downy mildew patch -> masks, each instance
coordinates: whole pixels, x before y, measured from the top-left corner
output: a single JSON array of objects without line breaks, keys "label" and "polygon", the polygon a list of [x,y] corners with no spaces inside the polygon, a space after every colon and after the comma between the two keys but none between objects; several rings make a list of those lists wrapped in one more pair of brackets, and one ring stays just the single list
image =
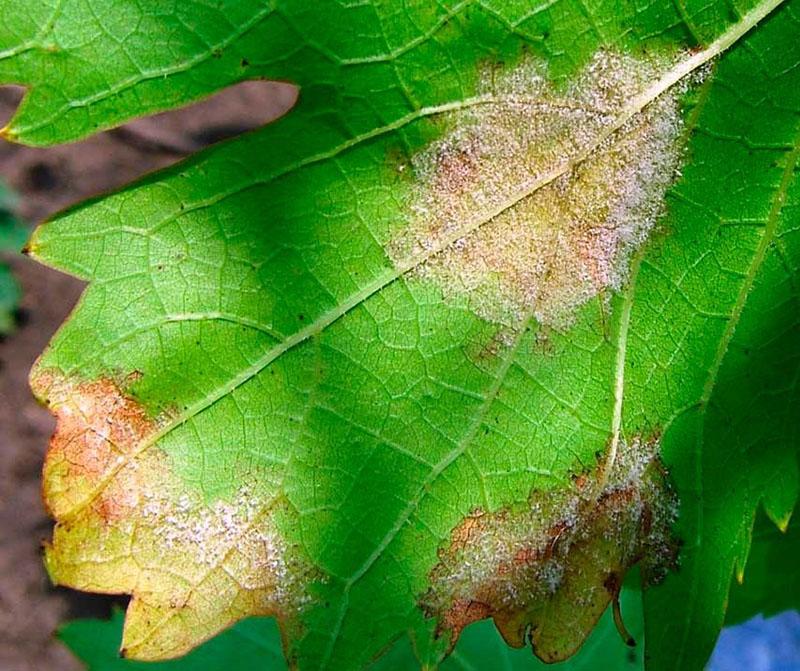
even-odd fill
[{"label": "downy mildew patch", "polygon": [[[680,52],[624,54],[601,50],[570,80],[554,85],[544,66],[530,58],[503,73],[487,71],[474,99],[446,115],[444,135],[412,158],[413,180],[408,197],[409,224],[390,244],[390,255],[400,268],[411,258],[423,260],[412,268],[417,279],[438,286],[445,297],[464,299],[478,316],[503,325],[497,347],[504,347],[501,335],[532,318],[547,327],[566,329],[574,322],[579,307],[593,299],[605,300],[625,285],[632,257],[647,241],[664,209],[665,193],[679,175],[684,136],[681,100],[687,89],[707,75],[707,60],[671,78],[695,57]],[[605,460],[564,487],[531,493],[526,505],[491,511],[476,509],[455,528],[429,576],[431,588],[419,600],[424,613],[437,619],[439,632],[454,645],[462,629],[472,621],[492,617],[508,644],[519,647],[529,644],[543,661],[565,660],[578,649],[611,602],[619,631],[627,638],[617,601],[625,574],[638,564],[647,582],[658,580],[675,561],[676,543],[670,534],[678,504],[666,481],[656,436],[623,439],[617,426]],[[622,390],[620,386],[615,412],[621,409]]]},{"label": "downy mildew patch", "polygon": [[158,659],[179,656],[241,618],[253,615],[278,615],[291,631],[307,599],[304,588],[318,576],[282,538],[275,525],[284,505],[278,494],[268,495],[255,475],[242,474],[239,490],[227,500],[205,501],[201,491],[182,482],[172,470],[169,456],[149,442],[168,418],[152,419],[142,406],[110,379],[77,382],[52,372],[37,371],[31,385],[56,416],[57,424],[45,462],[43,491],[46,504],[56,522],[52,541],[45,546],[45,563],[54,583],[94,592],[131,594],[123,640],[124,654],[141,659]]},{"label": "downy mildew patch", "polygon": [[[390,253],[396,263],[441,249],[416,268],[416,276],[436,283],[446,296],[466,295],[474,312],[487,319],[512,324],[531,313],[542,325],[568,327],[578,306],[625,283],[630,255],[645,242],[663,210],[664,194],[677,175],[681,156],[681,95],[697,73],[665,91],[598,143],[617,122],[624,107],[686,54],[623,54],[600,50],[572,80],[555,87],[542,64],[530,58],[505,73],[487,72],[480,83],[478,95],[460,110],[448,113],[446,134],[411,159],[415,181],[407,200],[411,223],[391,242]],[[487,220],[475,230],[447,246],[442,244],[468,222],[482,216]],[[542,183],[521,199],[527,185]]]},{"label": "downy mildew patch", "polygon": [[572,655],[584,641],[610,602],[615,605],[615,620],[626,639],[617,600],[626,571],[640,564],[645,582],[657,582],[674,562],[676,549],[670,530],[677,514],[677,502],[666,482],[666,475],[658,457],[658,440],[637,438],[621,443],[615,461],[574,478],[569,488],[532,492],[525,506],[490,512],[476,509],[452,530],[449,544],[440,550],[438,563],[430,574],[431,586],[420,602],[425,612],[439,620],[439,634],[449,636],[453,646],[463,628],[472,622],[491,616],[506,641],[517,648],[530,643],[536,655],[546,662],[560,661]]},{"label": "downy mildew patch", "polygon": [[[672,56],[600,52],[570,81],[553,86],[544,67],[531,59],[500,74],[487,72],[474,99],[445,101],[346,142],[334,151],[291,164],[293,170],[341,154],[359,143],[382,136],[427,116],[444,120],[446,134],[414,157],[406,227],[388,244],[393,266],[291,335],[181,415],[154,418],[112,379],[81,381],[36,368],[32,385],[59,418],[46,466],[45,497],[57,522],[52,543],[45,549],[48,568],[56,582],[94,592],[132,593],[124,635],[125,654],[149,660],[179,655],[236,620],[250,614],[279,614],[285,641],[298,638],[292,624],[307,600],[305,586],[320,578],[278,532],[289,515],[278,492],[259,487],[258,474],[242,477],[239,491],[212,503],[179,479],[159,441],[172,431],[175,441],[193,417],[263,370],[275,359],[308,340],[407,272],[439,286],[444,294],[467,298],[477,314],[507,326],[480,356],[491,357],[510,344],[514,326],[533,315],[542,325],[569,326],[579,305],[623,286],[631,254],[649,237],[680,162],[680,93],[708,62],[733,44],[781,2],[764,0],[702,51]],[[668,530],[676,509],[657,456],[657,439],[621,439],[622,374],[618,374],[611,444],[605,464],[556,490],[533,492],[524,506],[475,511],[453,529],[450,545],[441,549],[421,604],[453,642],[462,628],[475,619],[492,616],[507,639],[516,646],[530,641],[543,659],[557,660],[574,651],[609,602],[615,602],[625,571],[638,562],[652,578],[671,563],[674,552]],[[329,638],[329,652],[344,639],[337,628]],[[34,248],[39,258],[56,263],[54,253]],[[340,603],[340,625],[350,605],[346,594]],[[624,371],[624,347],[619,347],[619,372]],[[405,528],[401,518],[386,539]],[[372,565],[367,562],[348,587]],[[93,328],[99,314],[87,313]]]}]

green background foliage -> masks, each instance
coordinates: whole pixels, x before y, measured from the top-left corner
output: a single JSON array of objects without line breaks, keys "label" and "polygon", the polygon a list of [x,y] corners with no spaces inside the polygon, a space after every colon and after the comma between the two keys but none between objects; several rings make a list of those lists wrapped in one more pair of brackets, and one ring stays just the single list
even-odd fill
[{"label": "green background foliage", "polygon": [[[19,253],[29,234],[28,228],[13,214],[14,202],[13,196],[4,184],[0,183],[0,253],[5,255]],[[21,295],[20,288],[9,266],[0,260],[0,336],[5,335],[13,330],[15,323],[15,314]]]}]

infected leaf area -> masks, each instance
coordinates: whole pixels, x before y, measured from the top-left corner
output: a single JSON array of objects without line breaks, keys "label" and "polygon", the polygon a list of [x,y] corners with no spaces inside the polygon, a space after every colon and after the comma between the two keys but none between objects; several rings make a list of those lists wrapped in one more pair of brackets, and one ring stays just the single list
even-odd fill
[{"label": "infected leaf area", "polygon": [[229,499],[207,501],[199,487],[182,481],[171,468],[170,457],[156,445],[159,432],[170,417],[153,418],[113,380],[75,381],[57,374],[35,370],[32,382],[34,390],[58,418],[44,467],[44,500],[56,522],[52,540],[45,547],[45,564],[54,583],[92,592],[132,594],[123,635],[123,655],[140,659],[162,659],[181,655],[238,620],[251,615],[277,615],[291,630],[305,601],[304,586],[315,577],[307,565],[279,534],[276,521],[285,511],[284,501],[275,493],[268,495],[255,476],[242,475],[240,488]]},{"label": "infected leaf area", "polygon": [[541,324],[568,326],[577,307],[599,294],[620,288],[625,281],[629,256],[646,240],[662,210],[665,191],[674,180],[680,160],[681,86],[673,87],[640,109],[631,102],[668,69],[673,60],[666,55],[629,55],[600,51],[572,80],[555,87],[543,66],[530,60],[505,73],[486,73],[477,97],[449,116],[445,135],[412,159],[416,183],[409,196],[410,224],[392,244],[391,251],[397,262],[442,249],[417,268],[417,275],[438,284],[446,295],[466,295],[477,314],[489,320],[513,322],[532,312]]},{"label": "infected leaf area", "polygon": [[507,643],[518,648],[530,643],[535,654],[545,662],[561,661],[577,651],[611,601],[616,602],[626,572],[636,564],[641,565],[646,582],[658,580],[674,560],[675,552],[669,530],[676,514],[676,502],[667,485],[665,473],[656,454],[657,442],[635,439],[623,446],[613,464],[602,464],[595,471],[576,477],[568,489],[532,492],[525,507],[492,512],[476,510],[453,529],[449,545],[440,551],[440,560],[430,575],[431,587],[421,602],[426,614],[439,618],[439,635],[449,635],[453,647],[462,629],[472,622],[491,617]]},{"label": "infected leaf area", "polygon": [[44,497],[50,511],[56,519],[69,515],[75,509],[87,504],[100,519],[112,522],[129,515],[137,503],[135,494],[141,486],[142,466],[133,459],[136,447],[157,430],[157,425],[137,403],[121,393],[116,383],[108,379],[71,384],[48,372],[31,378],[34,391],[56,415],[57,427],[51,441],[44,468]]}]

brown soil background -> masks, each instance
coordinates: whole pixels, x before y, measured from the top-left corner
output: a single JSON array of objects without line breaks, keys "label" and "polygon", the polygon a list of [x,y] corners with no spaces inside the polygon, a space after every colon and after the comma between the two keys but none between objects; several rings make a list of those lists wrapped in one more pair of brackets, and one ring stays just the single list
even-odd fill
[{"label": "brown soil background", "polygon": [[[52,635],[62,621],[75,617],[105,615],[112,599],[52,587],[42,567],[40,547],[52,528],[40,498],[41,466],[54,423],[51,415],[32,398],[26,379],[31,366],[76,302],[84,285],[71,277],[46,268],[20,255],[7,258],[23,290],[17,330],[0,343],[0,670],[5,671],[76,671],[82,667]],[[0,142],[0,177],[20,196],[18,214],[32,225],[83,199],[119,188],[146,173],[174,163],[209,144],[245,132],[285,112],[294,102],[295,90],[288,85],[254,82],[237,85],[210,99],[186,109],[140,120],[78,143],[46,149],[31,148]],[[0,121],[3,125],[11,116],[21,97],[20,89],[0,88]]]}]

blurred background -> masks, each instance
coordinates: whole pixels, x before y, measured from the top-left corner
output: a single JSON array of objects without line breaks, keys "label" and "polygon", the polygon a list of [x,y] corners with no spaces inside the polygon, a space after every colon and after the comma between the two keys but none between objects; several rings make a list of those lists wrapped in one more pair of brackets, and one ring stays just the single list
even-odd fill
[{"label": "blurred background", "polygon": [[[289,110],[297,95],[294,87],[278,83],[249,82],[232,87],[204,102],[179,111],[153,116],[74,144],[38,150],[0,141],[0,429],[0,671],[76,671],[84,667],[52,634],[64,621],[85,617],[110,617],[114,605],[124,605],[125,599],[84,594],[51,587],[42,567],[40,542],[49,536],[51,524],[40,498],[41,465],[54,422],[49,413],[32,399],[26,380],[31,365],[79,298],[83,283],[30,261],[18,252],[32,226],[60,210],[85,199],[120,187],[144,174],[172,164],[210,144],[251,130]],[[713,671],[800,671],[800,614],[788,612],[769,619],[759,617],[724,631],[709,667]],[[0,126],[8,121],[22,96],[21,89],[3,86],[0,90]]]}]

